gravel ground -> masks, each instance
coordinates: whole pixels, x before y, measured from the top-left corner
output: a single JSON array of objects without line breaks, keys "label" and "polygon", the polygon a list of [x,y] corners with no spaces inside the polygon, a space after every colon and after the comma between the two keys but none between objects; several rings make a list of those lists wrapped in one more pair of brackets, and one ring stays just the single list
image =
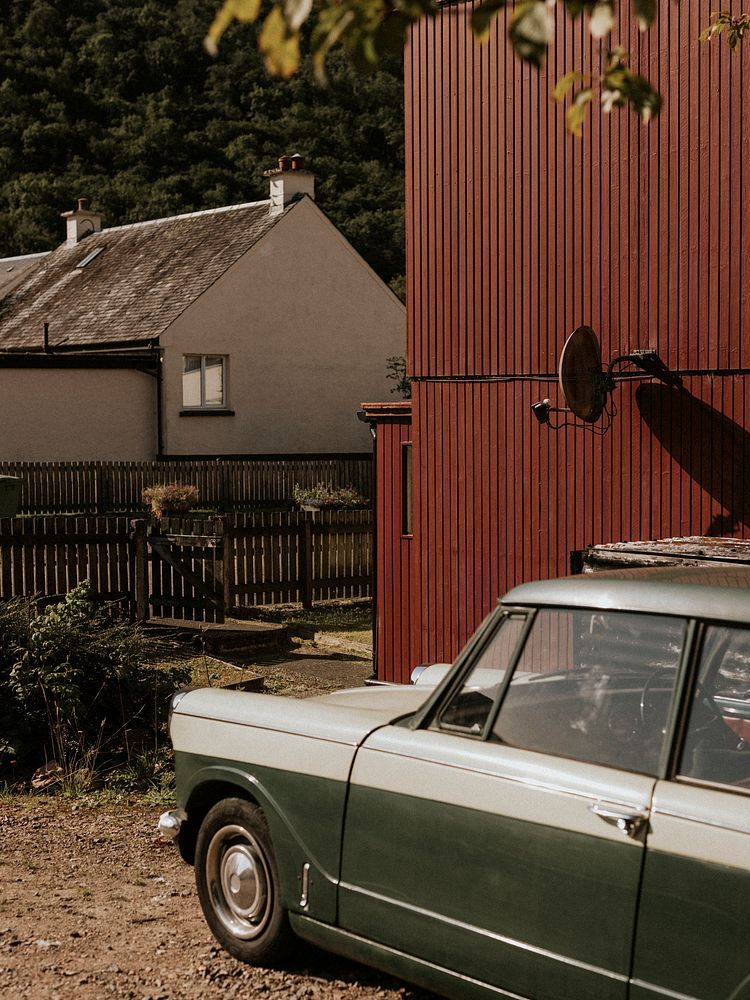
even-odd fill
[{"label": "gravel ground", "polygon": [[154,829],[159,809],[139,803],[96,807],[82,806],[65,799],[26,797],[0,803],[0,997],[91,1000],[109,996],[131,1000],[177,1000],[188,998],[270,997],[317,1000],[428,1000],[433,996],[362,967],[311,949],[302,949],[294,966],[280,971],[244,966],[216,947],[202,917],[194,888],[193,869],[183,863],[174,847],[160,845]]},{"label": "gravel ground", "polygon": [[[175,847],[160,844],[154,828],[162,808],[139,801],[108,805],[44,796],[6,796],[0,799],[0,997],[60,1000],[92,1000],[110,996],[130,1000],[181,1000],[189,998],[277,997],[281,1000],[434,1000],[434,996],[355,964],[302,946],[294,964],[282,970],[246,967],[217,948],[201,914],[194,885],[193,869],[182,862]],[[305,696],[338,687],[363,683],[371,668],[361,660],[349,663],[319,655],[311,657],[309,649],[283,662],[280,657],[253,667],[265,677],[267,688]]]}]

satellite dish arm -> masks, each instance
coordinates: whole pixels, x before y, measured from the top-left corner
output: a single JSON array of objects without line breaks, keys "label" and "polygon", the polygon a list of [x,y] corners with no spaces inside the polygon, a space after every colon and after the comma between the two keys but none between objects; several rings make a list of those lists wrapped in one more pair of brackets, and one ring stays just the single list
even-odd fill
[{"label": "satellite dish arm", "polygon": [[628,354],[615,357],[607,364],[606,378],[614,385],[613,369],[615,365],[629,363],[633,364],[648,375],[656,378],[669,385],[681,386],[682,382],[679,376],[671,372],[661,359],[656,351],[651,349],[636,349]]}]

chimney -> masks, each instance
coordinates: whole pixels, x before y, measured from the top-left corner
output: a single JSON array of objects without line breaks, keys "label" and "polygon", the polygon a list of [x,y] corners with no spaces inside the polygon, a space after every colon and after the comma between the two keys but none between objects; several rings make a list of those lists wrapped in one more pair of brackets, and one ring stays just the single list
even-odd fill
[{"label": "chimney", "polygon": [[66,219],[67,229],[66,247],[71,248],[78,244],[82,239],[91,234],[101,232],[102,215],[91,211],[89,207],[89,200],[85,198],[79,198],[77,208],[61,214],[62,218]]},{"label": "chimney", "polygon": [[264,176],[268,177],[270,181],[270,214],[275,215],[280,213],[291,203],[306,194],[314,200],[314,174],[305,168],[304,158],[298,153],[291,156],[283,156],[279,158],[278,167],[264,172]]}]

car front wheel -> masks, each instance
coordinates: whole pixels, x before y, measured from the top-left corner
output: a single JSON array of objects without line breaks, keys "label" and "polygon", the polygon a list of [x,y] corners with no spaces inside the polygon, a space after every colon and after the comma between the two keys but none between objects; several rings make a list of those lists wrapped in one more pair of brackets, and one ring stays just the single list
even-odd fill
[{"label": "car front wheel", "polygon": [[261,809],[242,799],[223,799],[209,811],[200,828],[196,844],[195,867],[198,895],[204,915],[215,937],[226,950],[241,961],[253,964],[274,964],[288,955],[293,939],[286,912],[281,905],[279,878],[268,826]]}]

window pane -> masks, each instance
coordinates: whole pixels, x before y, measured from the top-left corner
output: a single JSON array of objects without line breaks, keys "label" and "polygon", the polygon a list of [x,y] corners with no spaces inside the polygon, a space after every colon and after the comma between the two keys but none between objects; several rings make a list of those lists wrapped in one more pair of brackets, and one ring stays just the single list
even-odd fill
[{"label": "window pane", "polygon": [[402,449],[402,534],[412,534],[413,528],[412,512],[413,508],[412,469],[412,443],[403,443]]},{"label": "window pane", "polygon": [[224,359],[219,356],[207,356],[205,359],[205,392],[204,405],[209,406],[224,406]]},{"label": "window pane", "polygon": [[199,407],[201,404],[201,360],[200,356],[185,356],[183,359],[183,407]]},{"label": "window pane", "polygon": [[484,646],[462,688],[441,713],[438,722],[441,728],[459,729],[474,734],[481,733],[497,695],[526,620],[522,617],[503,617],[495,633]]},{"label": "window pane", "polygon": [[685,635],[685,624],[681,619],[623,613],[599,613],[572,611],[539,611],[500,710],[492,737],[512,746],[647,773],[656,773]]},{"label": "window pane", "polygon": [[706,631],[696,685],[690,711],[680,770],[681,775],[732,786],[750,788],[750,630],[730,627],[710,627]]}]

